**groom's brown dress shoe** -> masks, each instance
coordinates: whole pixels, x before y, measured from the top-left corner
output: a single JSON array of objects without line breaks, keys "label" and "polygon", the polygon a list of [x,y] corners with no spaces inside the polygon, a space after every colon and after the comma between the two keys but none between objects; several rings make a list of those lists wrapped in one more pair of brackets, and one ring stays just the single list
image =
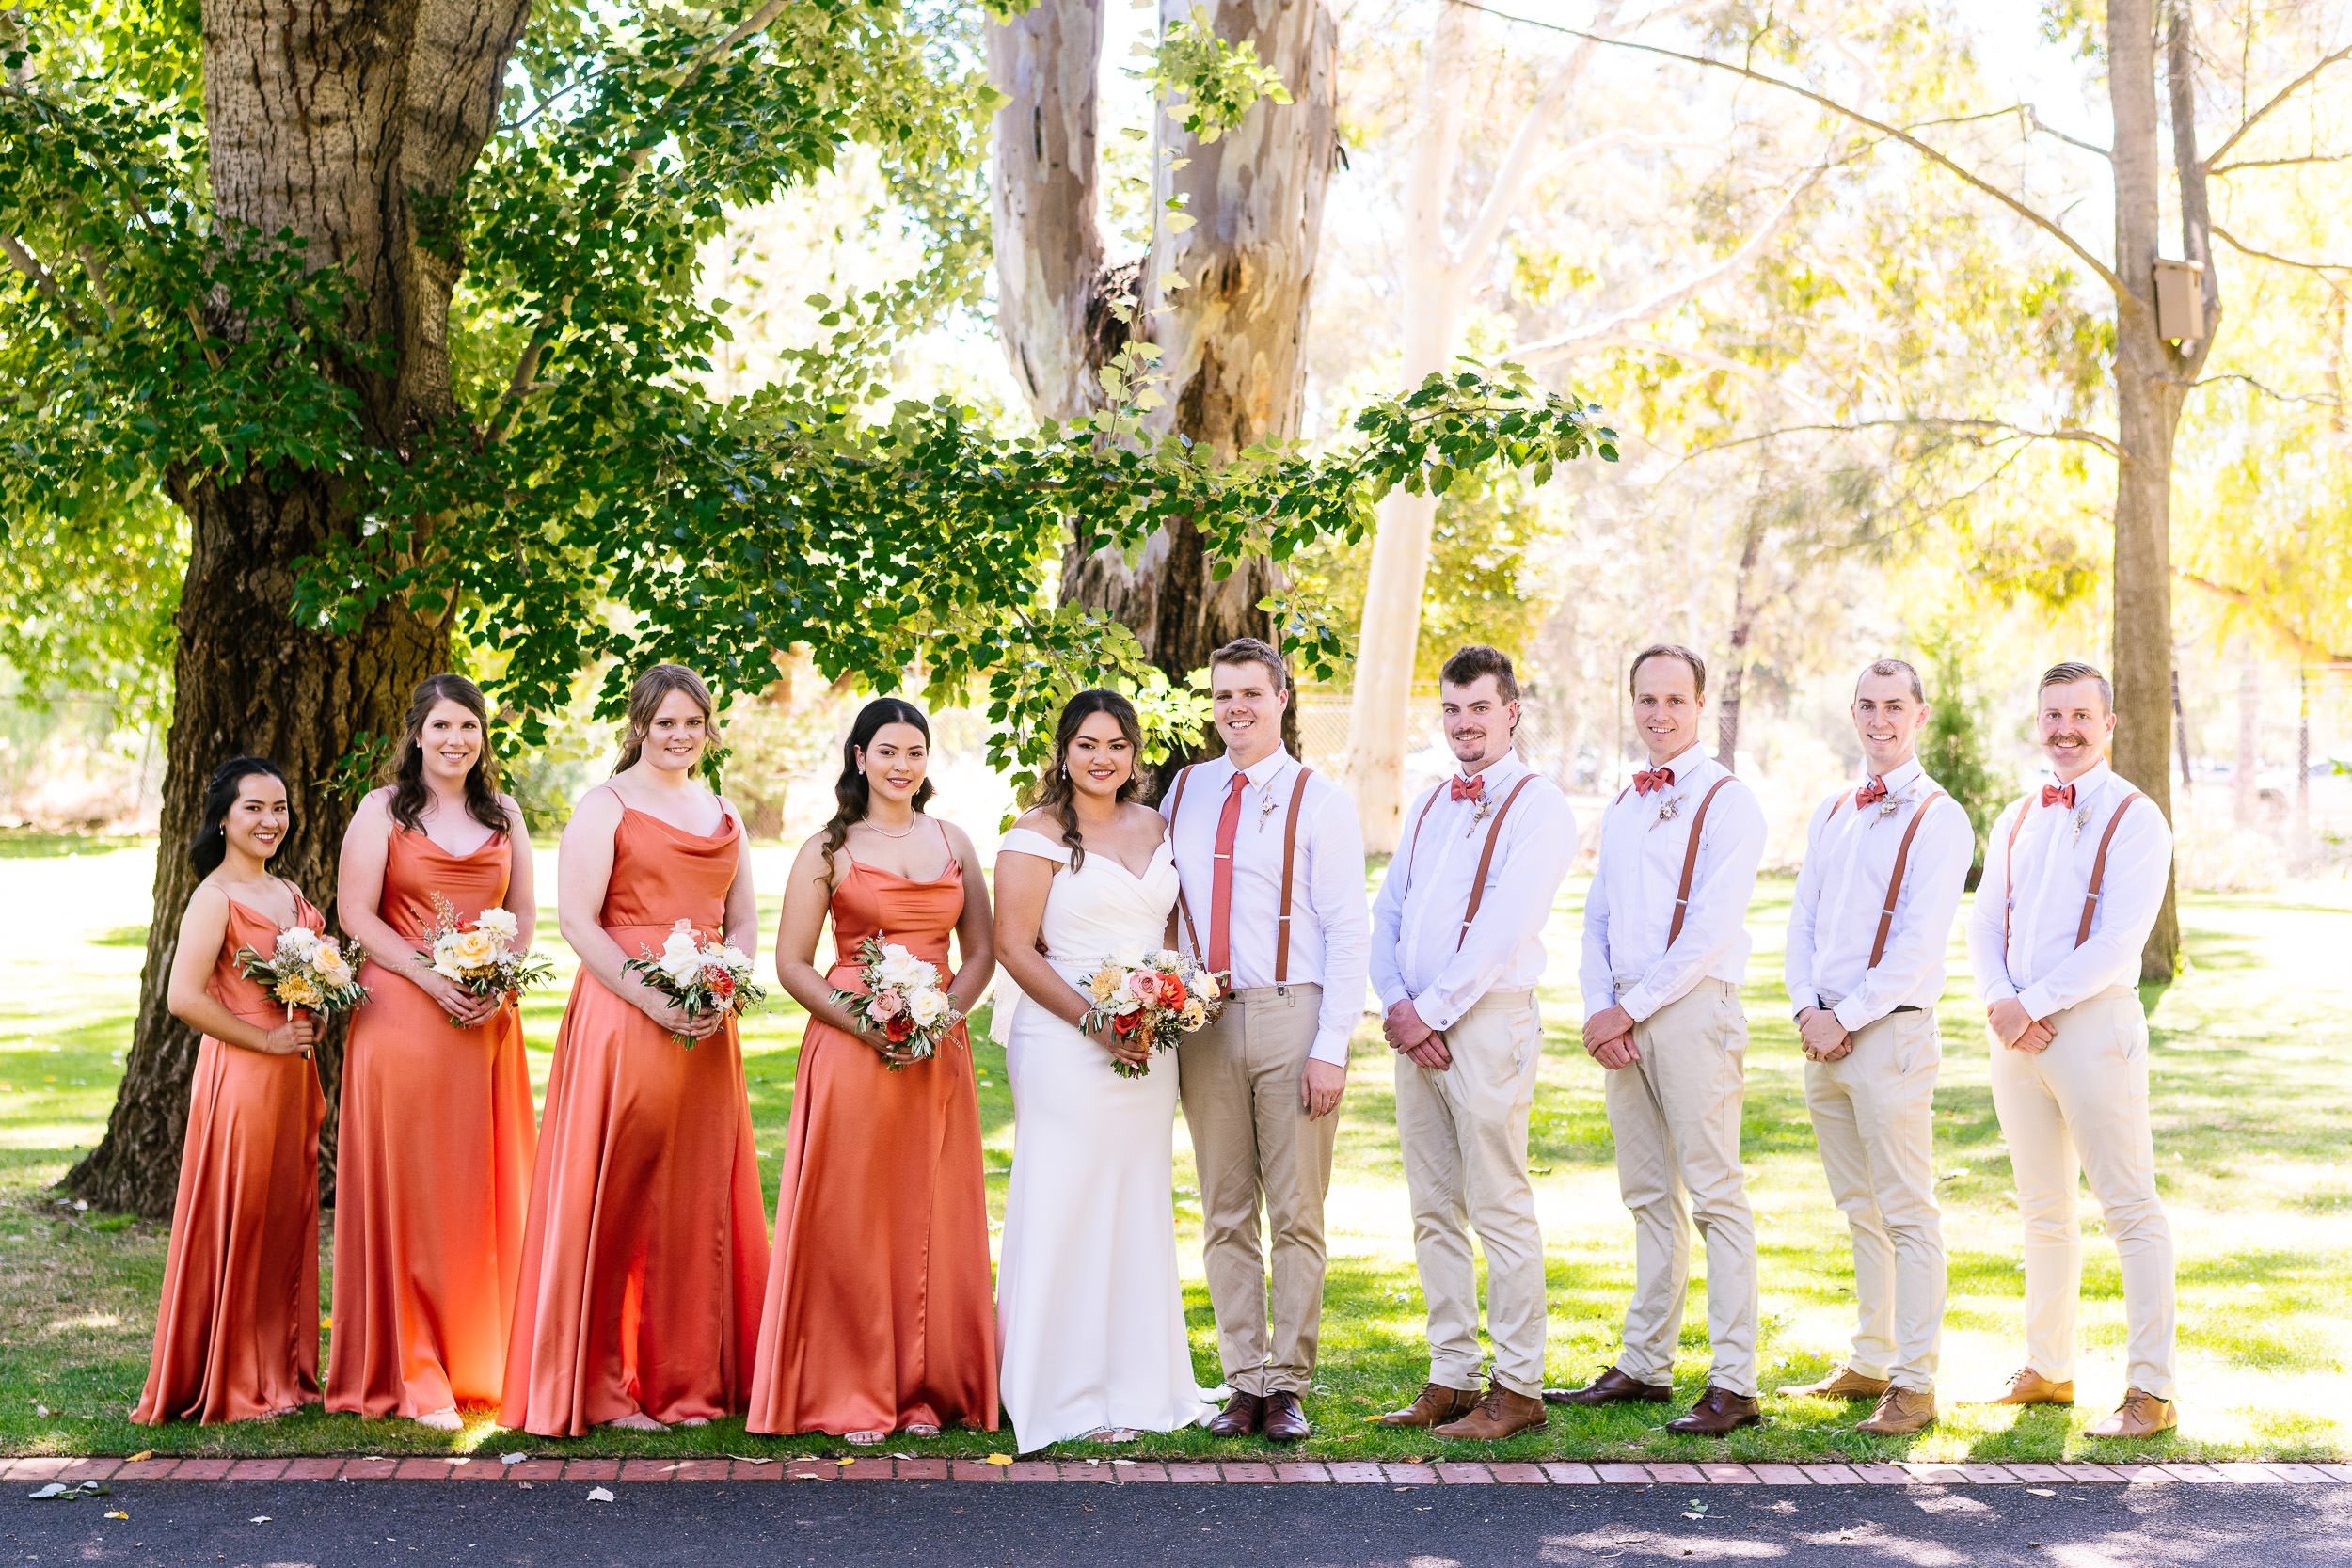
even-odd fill
[{"label": "groom's brown dress shoe", "polygon": [[2172,1402],[2134,1387],[2128,1389],[2124,1401],[2114,1414],[2086,1428],[2083,1435],[2097,1438],[2147,1438],[2175,1430],[2178,1416]]},{"label": "groom's brown dress shoe", "polygon": [[1276,1443],[1295,1443],[1308,1438],[1312,1433],[1311,1425],[1304,1416],[1299,1397],[1295,1391],[1278,1390],[1265,1396],[1263,1406],[1262,1432],[1266,1440]]},{"label": "groom's brown dress shoe", "polygon": [[1804,1386],[1785,1386],[1776,1390],[1783,1397],[1878,1401],[1889,1391],[1889,1381],[1883,1377],[1870,1377],[1854,1371],[1849,1367],[1841,1365],[1835,1372],[1818,1382]]},{"label": "groom's brown dress shoe", "polygon": [[2004,1392],[1981,1402],[1986,1404],[2022,1406],[2045,1404],[2071,1405],[2074,1402],[2074,1386],[2073,1381],[2058,1382],[2048,1379],[2029,1366],[2017,1370]]},{"label": "groom's brown dress shoe", "polygon": [[1924,1430],[1937,1419],[1937,1406],[1931,1389],[1910,1389],[1890,1386],[1879,1402],[1872,1415],[1858,1423],[1857,1431],[1875,1435],[1908,1435]]},{"label": "groom's brown dress shoe", "polygon": [[1430,1428],[1456,1419],[1473,1410],[1479,1402],[1478,1391],[1452,1389],[1433,1381],[1425,1385],[1419,1396],[1409,1406],[1377,1417],[1378,1425],[1395,1428]]},{"label": "groom's brown dress shoe", "polygon": [[1613,1365],[1587,1386],[1571,1389],[1546,1389],[1542,1395],[1544,1402],[1563,1405],[1592,1406],[1632,1402],[1663,1403],[1672,1397],[1671,1386],[1644,1384],[1624,1373]]},{"label": "groom's brown dress shoe", "polygon": [[1433,1429],[1433,1435],[1451,1440],[1499,1441],[1548,1424],[1542,1400],[1521,1394],[1492,1383],[1474,1410],[1460,1418]]},{"label": "groom's brown dress shoe", "polygon": [[1742,1427],[1761,1423],[1762,1418],[1758,1402],[1754,1397],[1739,1395],[1716,1386],[1709,1386],[1688,1414],[1666,1423],[1665,1430],[1675,1433],[1723,1437]]},{"label": "groom's brown dress shoe", "polygon": [[1205,1423],[1204,1430],[1213,1436],[1233,1438],[1253,1435],[1261,1430],[1265,1402],[1260,1395],[1236,1391],[1220,1413]]}]

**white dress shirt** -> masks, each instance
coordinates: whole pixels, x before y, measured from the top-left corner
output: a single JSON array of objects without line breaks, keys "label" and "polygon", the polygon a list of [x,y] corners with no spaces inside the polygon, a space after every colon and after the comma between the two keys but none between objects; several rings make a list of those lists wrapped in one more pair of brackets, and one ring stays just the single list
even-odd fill
[{"label": "white dress shirt", "polygon": [[[1638,1022],[1685,995],[1706,977],[1741,984],[1750,944],[1744,922],[1765,841],[1765,820],[1753,790],[1694,745],[1661,765],[1675,773],[1675,784],[1645,796],[1629,787],[1602,815],[1598,864],[1585,904],[1581,987],[1587,1019],[1619,1005]],[[1708,810],[1683,927],[1670,948],[1668,942],[1686,849],[1702,800],[1724,779],[1730,779]]]},{"label": "white dress shirt", "polygon": [[[1386,871],[1373,911],[1372,977],[1384,1009],[1409,999],[1426,1026],[1442,1033],[1491,990],[1532,987],[1541,978],[1548,958],[1542,934],[1555,896],[1576,855],[1578,835],[1572,810],[1556,784],[1531,770],[1514,749],[1482,770],[1485,819],[1477,800],[1451,799],[1451,776],[1414,799],[1406,815],[1405,838]],[[1476,917],[1466,933],[1462,924],[1493,816],[1524,779],[1530,780],[1504,816]]]},{"label": "white dress shirt", "polygon": [[[2000,816],[1988,838],[1986,863],[1967,932],[1980,999],[1987,1004],[2013,996],[2036,1021],[2044,1021],[2116,985],[2137,985],[2142,951],[2159,911],[2169,876],[2173,838],[2164,814],[2146,799],[2130,805],[2114,835],[2089,938],[2077,948],[2075,939],[2099,845],[2119,804],[2135,791],[2104,762],[2074,780],[2074,808],[2042,807],[2039,789],[2012,804]],[[2009,838],[2021,812],[2026,815],[2011,849]]]},{"label": "white dress shirt", "polygon": [[[1286,980],[1293,985],[1319,984],[1323,990],[1311,1058],[1343,1065],[1350,1037],[1361,1015],[1370,943],[1362,841],[1354,804],[1337,784],[1318,771],[1308,778],[1300,805]],[[1235,990],[1272,986],[1275,976],[1286,821],[1299,764],[1279,747],[1248,768],[1234,846],[1229,930],[1231,982]],[[1235,769],[1228,757],[1221,756],[1193,766],[1184,791],[1180,816],[1170,818],[1170,841],[1193,928],[1179,921],[1179,939],[1189,952],[1194,932],[1203,944],[1210,942],[1217,825]],[[1161,809],[1168,815],[1174,790]]]},{"label": "white dress shirt", "polygon": [[[1842,998],[1831,1011],[1851,1035],[1904,1006],[1932,1009],[1946,982],[1945,956],[1974,851],[1974,832],[1965,809],[1947,796],[1918,804],[1939,789],[1915,758],[1879,777],[1888,794],[1879,802],[1857,809],[1851,788],[1816,809],[1788,920],[1784,975],[1792,1008],[1800,1012],[1830,995]],[[1915,819],[1917,823],[1883,957],[1875,967],[1869,962],[1899,847]]]}]

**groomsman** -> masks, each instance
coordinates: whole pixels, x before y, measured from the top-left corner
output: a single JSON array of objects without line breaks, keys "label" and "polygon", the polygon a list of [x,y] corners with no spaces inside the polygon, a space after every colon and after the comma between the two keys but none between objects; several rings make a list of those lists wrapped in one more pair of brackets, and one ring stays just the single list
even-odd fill
[{"label": "groomsman", "polygon": [[[1294,760],[1280,740],[1289,690],[1281,657],[1265,641],[1241,638],[1216,651],[1210,667],[1213,717],[1225,753],[1181,771],[1163,805],[1179,875],[1182,941],[1210,970],[1230,974],[1228,1002],[1219,1019],[1183,1040],[1178,1052],[1181,1097],[1197,1161],[1204,1217],[1204,1261],[1230,1402],[1205,1427],[1212,1434],[1296,1442],[1312,1433],[1301,1404],[1314,1374],[1326,1263],[1324,1212],[1351,1033],[1363,1009],[1369,934],[1362,843],[1354,805],[1338,784]],[[1271,1305],[1259,1220],[1262,1203],[1270,1227]]]},{"label": "groomsman", "polygon": [[2057,781],[2011,804],[1995,825],[1968,928],[1969,946],[1992,1035],[1991,1085],[2025,1226],[2026,1363],[1994,1404],[2072,1404],[2082,1249],[2074,1205],[2078,1173],[2087,1177],[2119,1252],[2127,1323],[2128,1389],[2120,1408],[2085,1433],[2097,1437],[2144,1437],[2173,1429],[2175,1291],[2172,1238],[2157,1192],[2149,1110],[2148,1031],[2137,990],[2143,947],[2159,911],[2170,870],[2171,836],[2163,812],[2113,771],[2108,759],[2116,721],[2109,681],[2093,666],[2065,662],[2044,673],[2039,689],[2038,736]]},{"label": "groomsman", "polygon": [[[1460,772],[1427,790],[1406,814],[1411,826],[1385,875],[1374,908],[1373,974],[1395,1062],[1395,1105],[1431,1346],[1430,1380],[1411,1405],[1379,1418],[1389,1427],[1430,1427],[1442,1438],[1497,1440],[1546,1423],[1541,1395],[1548,1312],[1543,1248],[1526,1166],[1529,1120],[1543,1040],[1534,990],[1546,966],[1543,930],[1556,892],[1576,854],[1577,826],[1564,795],[1514,751],[1519,694],[1510,659],[1492,647],[1466,646],[1448,659],[1440,673],[1440,723]],[[1479,1393],[1479,1303],[1470,1232],[1474,1228],[1486,1253],[1492,1367],[1484,1398]]]},{"label": "groomsman", "polygon": [[1704,661],[1684,646],[1656,644],[1635,657],[1630,676],[1635,723],[1651,763],[1603,814],[1597,869],[1585,904],[1581,973],[1585,1048],[1608,1071],[1604,1088],[1623,1200],[1635,1218],[1637,1276],[1616,1361],[1586,1387],[1546,1392],[1548,1402],[1579,1405],[1671,1399],[1672,1361],[1687,1294],[1692,1218],[1705,1239],[1712,1365],[1702,1399],[1666,1430],[1718,1437],[1760,1420],[1756,1376],[1757,1302],[1756,1239],[1739,1148],[1747,1026],[1738,994],[1750,948],[1743,923],[1764,842],[1764,816],[1752,791],[1699,748],[1706,699]]},{"label": "groomsman", "polygon": [[1816,809],[1788,920],[1784,978],[1804,1048],[1806,1099],[1831,1195],[1849,1220],[1854,1257],[1857,1328],[1847,1363],[1822,1381],[1782,1393],[1877,1402],[1859,1430],[1876,1434],[1915,1433],[1937,1418],[1933,1390],[1947,1280],[1931,1157],[1932,1099],[1941,1059],[1935,1007],[1945,983],[1944,957],[1975,848],[1968,814],[1927,776],[1915,752],[1928,712],[1918,673],[1901,659],[1872,662],[1859,677],[1851,712],[1864,752],[1865,778]]}]

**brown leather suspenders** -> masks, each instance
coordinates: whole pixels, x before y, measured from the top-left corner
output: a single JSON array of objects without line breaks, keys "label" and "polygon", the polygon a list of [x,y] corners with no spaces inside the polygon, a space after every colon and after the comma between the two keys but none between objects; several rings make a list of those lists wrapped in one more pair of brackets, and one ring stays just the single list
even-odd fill
[{"label": "brown leather suspenders", "polygon": [[1457,934],[1456,951],[1462,946],[1483,900],[1484,890],[1504,820],[1519,794],[1533,782],[1534,776],[1532,770],[1521,778],[1505,798],[1496,813],[1483,846],[1467,905]]},{"label": "brown leather suspenders", "polygon": [[[2144,795],[2136,790],[2124,798],[2115,809],[2098,845],[2074,945],[2078,948],[2088,941],[2101,897],[2109,848],[2127,809]],[[2013,850],[2029,809],[2022,804],[2005,845],[2004,870],[2003,951],[2006,957],[2014,899]]]},{"label": "brown leather suspenders", "polygon": [[1713,799],[1732,779],[1729,774],[1718,780],[1703,798],[1691,828],[1666,946],[1671,949],[1684,926],[1694,877],[1704,823]]},{"label": "brown leather suspenders", "polygon": [[[1866,972],[1876,967],[1883,958],[1890,938],[1894,915],[1903,882],[1909,854],[1927,811],[1934,800],[1945,796],[1941,789],[1931,792],[1922,799],[1911,816],[1899,844],[1889,880]],[[1824,825],[1825,830],[1842,804],[1852,796],[1842,790],[1833,802]]]},{"label": "brown leather suspenders", "polygon": [[[1301,765],[1290,798],[1285,825],[1274,984],[1286,984],[1295,866],[1295,844],[1307,780],[1312,769]],[[1178,903],[1187,939],[1196,957],[1205,961],[1207,950],[1200,942],[1180,881]],[[1178,774],[1170,796],[1168,818],[1172,836],[1186,782],[1195,765],[1189,765]]]}]

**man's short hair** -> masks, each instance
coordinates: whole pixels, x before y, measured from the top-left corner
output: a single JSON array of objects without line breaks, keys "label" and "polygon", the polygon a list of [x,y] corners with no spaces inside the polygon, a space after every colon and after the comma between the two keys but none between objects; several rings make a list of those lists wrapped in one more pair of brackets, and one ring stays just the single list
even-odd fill
[{"label": "man's short hair", "polygon": [[1235,639],[1219,647],[1211,657],[1211,667],[1256,662],[1265,668],[1277,692],[1288,689],[1287,672],[1278,651],[1263,640],[1248,637]]},{"label": "man's short hair", "polygon": [[1494,675],[1501,698],[1508,704],[1519,701],[1519,691],[1511,659],[1499,649],[1486,645],[1470,645],[1461,648],[1447,658],[1440,671],[1440,682],[1459,687],[1467,687],[1484,676]]},{"label": "man's short hair", "polygon": [[1703,659],[1692,650],[1678,644],[1661,642],[1651,645],[1634,657],[1629,671],[1629,689],[1630,694],[1642,665],[1653,657],[1670,657],[1681,661],[1692,671],[1694,681],[1694,693],[1701,701],[1706,697],[1707,673]]},{"label": "man's short hair", "polygon": [[2052,685],[2070,684],[2088,679],[2095,682],[2100,692],[2104,710],[2111,715],[2114,711],[2112,685],[2107,676],[2095,666],[2081,661],[2064,661],[2051,667],[2042,673],[2037,688],[2037,693]]},{"label": "man's short hair", "polygon": [[1895,676],[1906,677],[1915,702],[1925,705],[1923,683],[1915,667],[1905,660],[1893,657],[1882,657],[1871,662],[1857,679],[1856,689],[1857,697],[1861,680],[1873,676],[1884,677]]}]

